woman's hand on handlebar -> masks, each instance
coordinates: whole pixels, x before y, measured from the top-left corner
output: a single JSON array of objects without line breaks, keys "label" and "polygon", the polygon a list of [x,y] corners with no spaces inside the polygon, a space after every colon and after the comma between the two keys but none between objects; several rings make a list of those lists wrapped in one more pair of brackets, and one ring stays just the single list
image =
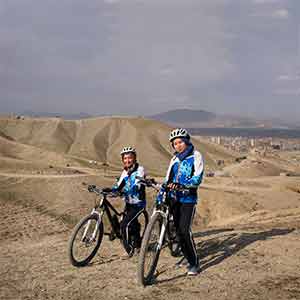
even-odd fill
[{"label": "woman's hand on handlebar", "polygon": [[178,190],[183,188],[183,186],[181,184],[177,183],[169,183],[167,186],[168,189],[173,190]]}]

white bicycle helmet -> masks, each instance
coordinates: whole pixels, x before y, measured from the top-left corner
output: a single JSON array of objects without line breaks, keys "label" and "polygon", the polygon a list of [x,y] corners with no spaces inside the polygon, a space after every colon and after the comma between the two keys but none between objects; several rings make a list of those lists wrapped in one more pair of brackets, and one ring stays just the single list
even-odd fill
[{"label": "white bicycle helmet", "polygon": [[171,143],[174,139],[179,138],[185,138],[190,139],[190,135],[188,134],[187,130],[186,130],[182,128],[177,128],[173,130],[172,130],[169,136],[169,140]]},{"label": "white bicycle helmet", "polygon": [[120,153],[121,156],[125,154],[131,153],[136,154],[136,150],[132,147],[131,146],[128,146],[124,147]]}]

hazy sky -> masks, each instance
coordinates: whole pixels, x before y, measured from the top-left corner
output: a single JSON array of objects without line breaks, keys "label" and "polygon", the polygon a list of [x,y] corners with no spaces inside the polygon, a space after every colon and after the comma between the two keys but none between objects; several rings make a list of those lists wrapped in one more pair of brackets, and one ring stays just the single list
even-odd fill
[{"label": "hazy sky", "polygon": [[204,109],[220,113],[280,117],[284,119],[297,119],[300,115],[300,0],[0,0],[0,112],[21,111],[25,110],[70,113],[85,112],[93,114],[149,114],[179,108]]}]

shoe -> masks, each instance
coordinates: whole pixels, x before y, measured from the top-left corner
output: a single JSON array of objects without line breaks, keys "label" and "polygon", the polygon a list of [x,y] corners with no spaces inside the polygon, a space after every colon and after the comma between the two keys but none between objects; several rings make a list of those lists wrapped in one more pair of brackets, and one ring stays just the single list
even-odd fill
[{"label": "shoe", "polygon": [[128,257],[131,258],[135,253],[135,249],[133,246],[130,251],[128,253]]},{"label": "shoe", "polygon": [[[183,256],[183,255],[180,244],[176,243],[173,243],[171,251],[171,255],[174,257],[179,257]],[[173,248],[174,246],[174,250]]]},{"label": "shoe", "polygon": [[199,266],[197,265],[193,265],[195,266],[190,266],[188,269],[187,275],[190,276],[194,276],[198,275],[198,274],[200,270],[199,271]]},{"label": "shoe", "polygon": [[182,258],[177,262],[176,262],[175,266],[178,268],[180,268],[186,266],[188,269],[190,266],[186,258],[184,257]]}]

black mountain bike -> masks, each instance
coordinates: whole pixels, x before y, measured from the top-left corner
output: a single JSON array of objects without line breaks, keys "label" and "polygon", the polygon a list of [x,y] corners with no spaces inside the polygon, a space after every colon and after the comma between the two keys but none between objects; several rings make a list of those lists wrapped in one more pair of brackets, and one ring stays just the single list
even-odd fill
[{"label": "black mountain bike", "polygon": [[[165,192],[163,196],[163,200],[161,204],[155,204],[149,223],[147,226],[142,242],[138,264],[138,283],[144,286],[153,283],[155,271],[157,266],[160,253],[163,248],[168,247],[171,251],[171,255],[176,256],[180,256],[178,248],[179,244],[176,238],[176,231],[172,214],[170,208],[170,202],[168,194],[171,190],[165,187]],[[150,180],[144,180],[146,185],[154,188],[159,192],[159,185],[152,179]],[[189,189],[178,187],[175,191],[189,192]]]},{"label": "black mountain bike", "polygon": [[[124,213],[116,210],[108,200],[108,196],[113,197],[118,197],[122,195],[120,193],[104,192],[102,189],[98,188],[94,185],[88,185],[88,191],[97,194],[99,197],[94,207],[89,215],[80,220],[74,229],[69,240],[68,251],[69,258],[72,265],[78,267],[86,266],[95,256],[101,244],[104,235],[108,235],[110,241],[111,241],[117,238],[121,240],[122,238],[120,231],[120,223]],[[141,223],[145,225],[142,231],[142,237],[148,222],[148,215],[146,210],[144,209],[141,214]],[[104,228],[103,217],[105,213],[111,228],[111,232],[104,232]]]}]

